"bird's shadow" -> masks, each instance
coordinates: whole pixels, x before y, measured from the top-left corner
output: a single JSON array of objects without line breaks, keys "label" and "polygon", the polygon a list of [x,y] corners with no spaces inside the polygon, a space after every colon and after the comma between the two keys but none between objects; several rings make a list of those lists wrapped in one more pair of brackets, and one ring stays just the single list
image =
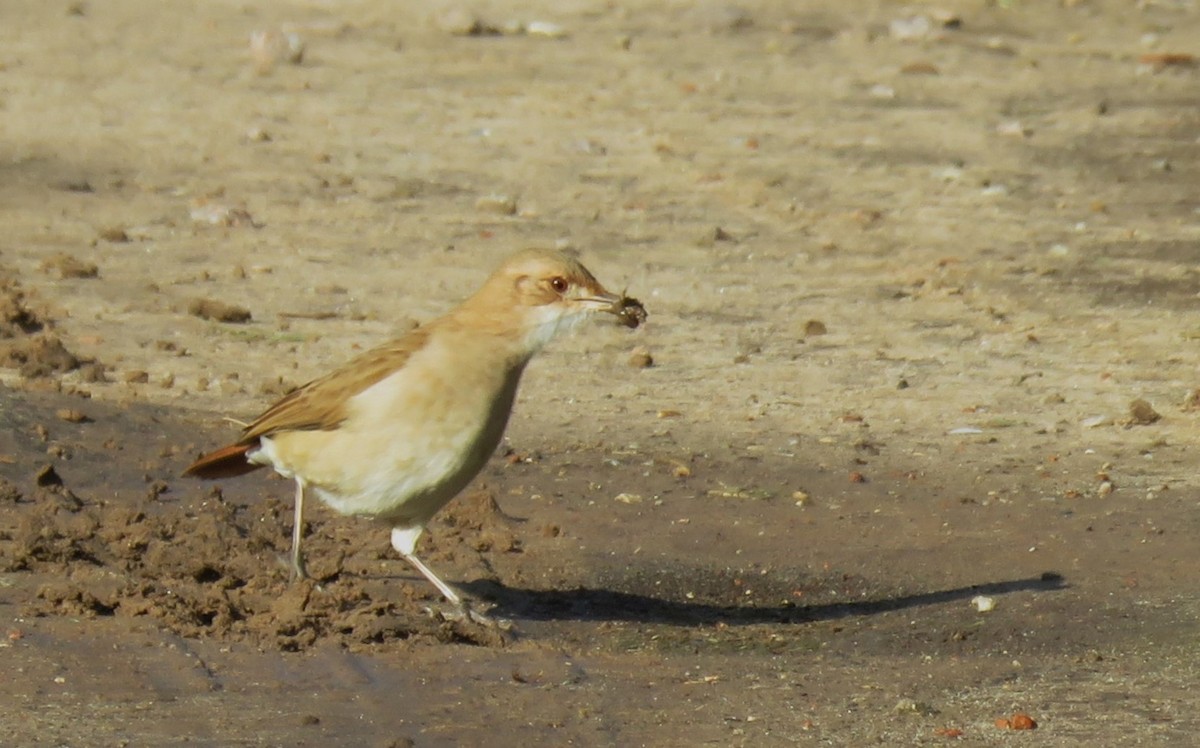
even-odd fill
[{"label": "bird's shadow", "polygon": [[994,596],[1026,591],[1053,591],[1066,589],[1068,585],[1061,575],[1049,571],[1037,577],[985,583],[943,590],[848,602],[762,606],[723,604],[663,599],[636,593],[581,587],[568,590],[538,590],[509,587],[490,580],[478,580],[460,585],[470,596],[496,604],[492,614],[508,618],[532,620],[620,621],[688,626],[712,624],[743,625],[778,623],[803,623],[872,615],[957,601],[978,596]]}]

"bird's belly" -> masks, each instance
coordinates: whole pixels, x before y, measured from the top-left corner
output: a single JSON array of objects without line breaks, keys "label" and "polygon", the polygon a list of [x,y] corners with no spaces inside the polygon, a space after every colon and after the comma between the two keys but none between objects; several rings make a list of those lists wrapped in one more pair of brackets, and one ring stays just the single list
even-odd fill
[{"label": "bird's belly", "polygon": [[[262,439],[261,455],[251,459],[271,464],[282,474],[298,476],[323,500],[339,513],[377,517],[397,525],[424,524],[475,477],[494,451],[505,429],[520,372],[516,371],[496,389],[483,387],[429,397],[430,391],[406,385],[403,380],[386,382],[362,394],[359,408],[346,423],[333,430],[284,432]],[[424,392],[425,398],[412,397],[413,392]]]}]

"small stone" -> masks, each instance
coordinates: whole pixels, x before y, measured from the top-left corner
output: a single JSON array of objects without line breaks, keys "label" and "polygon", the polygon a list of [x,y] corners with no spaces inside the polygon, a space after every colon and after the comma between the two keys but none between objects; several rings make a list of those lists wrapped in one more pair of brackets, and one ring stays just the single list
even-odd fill
[{"label": "small stone", "polygon": [[462,7],[454,7],[440,14],[435,19],[435,25],[444,32],[458,36],[491,36],[498,35],[501,31],[494,25],[489,23]]},{"label": "small stone", "polygon": [[637,494],[623,492],[614,497],[614,500],[621,503],[630,504],[636,504],[641,503],[643,499],[641,495]]},{"label": "small stone", "polygon": [[987,596],[980,595],[972,598],[971,602],[977,611],[982,613],[994,610],[995,606],[995,598]]},{"label": "small stone", "polygon": [[305,43],[299,35],[279,29],[257,30],[251,34],[249,42],[250,54],[256,71],[261,75],[269,74],[278,64],[298,65],[302,63],[305,50]]},{"label": "small stone", "polygon": [[805,323],[804,330],[805,337],[819,336],[827,334],[827,326],[821,320],[811,319]]},{"label": "small stone", "polygon": [[1133,401],[1130,405],[1130,423],[1134,425],[1147,425],[1152,424],[1161,419],[1161,415],[1155,411],[1151,404],[1147,401],[1139,398]]},{"label": "small stone", "polygon": [[714,230],[712,236],[713,241],[722,242],[727,242],[736,243],[737,239],[733,234],[718,225]]},{"label": "small stone", "polygon": [[796,506],[803,507],[808,506],[811,502],[811,497],[806,491],[798,490],[793,492],[792,497]]},{"label": "small stone", "polygon": [[930,36],[934,28],[934,24],[928,16],[922,15],[916,15],[909,17],[894,19],[889,24],[889,34],[895,39],[901,41],[912,41],[924,39]]},{"label": "small stone", "polygon": [[899,714],[911,714],[921,716],[930,716],[938,714],[938,710],[926,703],[909,698],[901,698],[894,707],[893,711]]},{"label": "small stone", "polygon": [[516,199],[510,196],[501,194],[491,194],[479,198],[475,204],[476,209],[482,212],[492,213],[502,215],[515,215],[518,208]]},{"label": "small stone", "polygon": [[232,305],[211,299],[195,299],[188,305],[188,313],[203,319],[229,323],[245,323],[251,321],[252,317],[250,310],[240,306]]},{"label": "small stone", "polygon": [[118,226],[112,226],[101,229],[98,233],[99,239],[112,243],[127,243],[131,240],[124,227]]},{"label": "small stone", "polygon": [[1114,489],[1114,485],[1111,481],[1105,480],[1100,483],[1097,489],[1097,494],[1102,497],[1106,497],[1112,493]]},{"label": "small stone", "polygon": [[254,227],[258,226],[249,212],[243,208],[209,201],[205,199],[199,199],[192,203],[189,213],[191,219],[197,223],[215,226],[232,227]]},{"label": "small stone", "polygon": [[872,98],[887,100],[896,98],[896,92],[893,87],[885,84],[875,84],[867,91]]},{"label": "small stone", "polygon": [[556,23],[545,21],[532,21],[525,25],[525,31],[527,35],[556,39],[566,38],[569,35],[564,27]]},{"label": "small stone", "polygon": [[632,351],[628,360],[629,365],[635,368],[651,368],[654,364],[654,360],[649,350],[642,346],[638,346]]},{"label": "small stone", "polygon": [[123,380],[127,383],[135,383],[140,384],[149,382],[149,373],[143,370],[132,370],[124,373]]},{"label": "small stone", "polygon": [[73,423],[84,423],[92,421],[86,414],[79,410],[67,408],[57,409],[55,414],[57,418],[66,422]]},{"label": "small stone", "polygon": [[61,279],[79,278],[86,279],[99,277],[98,266],[93,263],[83,261],[67,253],[57,253],[41,263],[41,269],[45,272],[54,274]]},{"label": "small stone", "polygon": [[928,61],[921,60],[911,62],[904,65],[900,68],[900,73],[908,75],[936,75],[940,74],[939,67]]},{"label": "small stone", "polygon": [[1187,411],[1191,411],[1200,410],[1200,389],[1193,389],[1186,395],[1182,406],[1182,410]]},{"label": "small stone", "polygon": [[1009,120],[999,123],[996,127],[996,132],[1001,135],[1012,137],[1027,138],[1033,133],[1028,129],[1019,120]]}]

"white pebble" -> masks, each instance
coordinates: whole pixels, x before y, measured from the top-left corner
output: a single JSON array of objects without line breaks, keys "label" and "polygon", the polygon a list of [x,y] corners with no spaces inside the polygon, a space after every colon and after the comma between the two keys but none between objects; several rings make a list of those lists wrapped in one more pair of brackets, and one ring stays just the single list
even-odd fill
[{"label": "white pebble", "polygon": [[912,17],[895,19],[889,23],[889,32],[892,37],[901,41],[910,41],[922,39],[929,36],[933,29],[933,24],[928,16],[918,15]]},{"label": "white pebble", "polygon": [[869,93],[873,98],[882,99],[892,99],[896,98],[896,92],[893,87],[885,84],[875,84],[869,89]]},{"label": "white pebble", "polygon": [[525,30],[528,35],[533,36],[539,36],[549,38],[565,38],[567,35],[565,28],[558,24],[552,22],[542,21],[531,21],[526,25]]},{"label": "white pebble", "polygon": [[947,434],[952,435],[965,435],[982,434],[983,430],[976,427],[958,427],[948,431]]},{"label": "white pebble", "polygon": [[971,602],[978,612],[991,612],[995,607],[995,600],[993,597],[980,595],[972,598]]},{"label": "white pebble", "polygon": [[1010,120],[1002,122],[996,126],[996,132],[1001,135],[1017,137],[1026,137],[1031,133],[1017,120]]}]

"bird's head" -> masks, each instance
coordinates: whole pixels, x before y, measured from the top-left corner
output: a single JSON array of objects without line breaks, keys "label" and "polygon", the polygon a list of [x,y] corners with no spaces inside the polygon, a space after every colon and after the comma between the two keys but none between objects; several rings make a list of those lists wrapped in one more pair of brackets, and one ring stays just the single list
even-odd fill
[{"label": "bird's head", "polygon": [[586,318],[598,313],[613,313],[625,326],[636,327],[645,319],[645,311],[636,300],[607,291],[582,264],[565,253],[553,250],[534,249],[520,252],[507,259],[489,278],[482,287],[465,305],[477,313],[490,313],[497,322],[506,320],[513,333],[521,339],[530,352],[538,350],[557,334],[573,327]]}]

